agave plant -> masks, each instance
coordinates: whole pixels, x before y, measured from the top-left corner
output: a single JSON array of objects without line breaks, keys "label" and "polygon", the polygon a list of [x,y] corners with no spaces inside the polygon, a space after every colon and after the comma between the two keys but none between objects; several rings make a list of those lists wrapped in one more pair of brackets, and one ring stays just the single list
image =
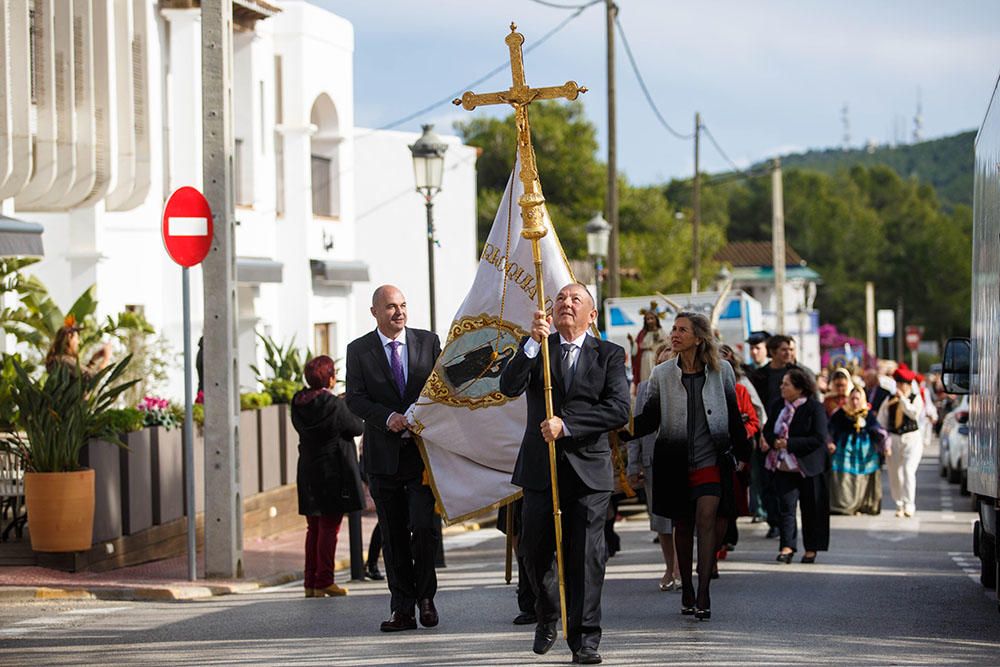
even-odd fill
[{"label": "agave plant", "polygon": [[121,378],[130,361],[130,356],[90,376],[59,365],[42,379],[33,379],[16,359],[11,362],[15,371],[13,400],[17,408],[17,421],[4,446],[21,458],[25,469],[32,472],[63,472],[79,470],[79,451],[92,437],[122,445],[113,412],[108,412],[118,396],[134,384],[136,380],[123,382]]}]

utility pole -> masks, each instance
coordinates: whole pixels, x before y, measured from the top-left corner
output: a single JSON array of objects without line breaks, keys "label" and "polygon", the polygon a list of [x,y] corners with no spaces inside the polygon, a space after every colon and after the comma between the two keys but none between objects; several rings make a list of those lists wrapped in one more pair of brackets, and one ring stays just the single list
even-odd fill
[{"label": "utility pole", "polygon": [[776,333],[785,335],[785,314],[784,295],[786,260],[784,219],[783,214],[783,196],[781,166],[779,157],[773,160],[772,181],[772,239],[776,321]]},{"label": "utility pole", "polygon": [[205,502],[204,521],[206,577],[243,577],[243,511],[239,483],[239,401],[237,367],[235,240],[232,161],[233,156],[232,105],[233,54],[232,45],[232,0],[201,0],[202,54],[203,187],[213,215],[214,235],[211,250],[203,263],[205,380],[204,387]]},{"label": "utility pole", "polygon": [[608,288],[608,297],[620,297],[619,230],[617,169],[616,141],[615,68],[614,26],[618,9],[612,0],[606,0],[607,61],[608,127],[607,205],[606,218],[611,227],[608,268],[609,273]]},{"label": "utility pole", "polygon": [[691,289],[693,295],[699,291],[700,264],[700,220],[701,216],[700,183],[700,113],[696,111],[695,116],[694,148],[693,214],[692,247],[692,263],[693,267],[692,274]]}]

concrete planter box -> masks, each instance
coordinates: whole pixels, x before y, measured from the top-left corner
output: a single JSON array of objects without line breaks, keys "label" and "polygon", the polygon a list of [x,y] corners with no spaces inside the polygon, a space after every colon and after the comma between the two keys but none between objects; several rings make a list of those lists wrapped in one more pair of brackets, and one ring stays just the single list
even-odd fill
[{"label": "concrete planter box", "polygon": [[184,516],[183,467],[183,432],[180,427],[168,431],[162,427],[151,427],[150,432],[151,449],[150,464],[151,476],[152,520],[155,525],[163,525]]},{"label": "concrete planter box", "polygon": [[122,536],[121,487],[121,450],[116,444],[98,440],[91,440],[81,450],[80,459],[81,465],[95,470],[95,505],[93,539],[94,544],[116,539]]},{"label": "concrete planter box", "polygon": [[245,500],[260,492],[259,440],[258,417],[258,410],[246,410],[240,412],[239,427],[239,451],[240,485],[242,498]]},{"label": "concrete planter box", "polygon": [[290,405],[278,405],[279,411],[280,443],[281,477],[282,485],[294,484],[296,480],[298,453],[298,435],[292,424]]},{"label": "concrete planter box", "polygon": [[119,449],[121,501],[121,516],[122,532],[127,535],[132,535],[152,526],[152,474],[151,429],[144,428],[138,431],[127,434],[124,439],[129,449]]},{"label": "concrete planter box", "polygon": [[257,411],[258,421],[258,479],[259,491],[267,491],[282,485],[282,476],[281,472],[282,462],[281,430],[280,423],[281,413],[279,405],[271,405]]}]

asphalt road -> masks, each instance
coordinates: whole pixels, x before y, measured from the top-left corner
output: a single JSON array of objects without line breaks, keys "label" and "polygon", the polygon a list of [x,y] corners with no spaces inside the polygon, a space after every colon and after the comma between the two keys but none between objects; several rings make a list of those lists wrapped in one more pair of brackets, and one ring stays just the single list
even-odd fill
[{"label": "asphalt road", "polygon": [[[916,517],[898,520],[890,510],[877,517],[834,517],[831,549],[814,565],[775,563],[776,541],[764,539],[765,527],[741,522],[740,545],[721,566],[722,576],[712,587],[713,619],[705,624],[680,615],[680,594],[659,592],[659,553],[643,518],[617,524],[625,549],[610,561],[603,599],[604,639],[600,648],[606,664],[766,664],[853,665],[1000,664],[1000,621],[994,592],[980,588],[971,549],[969,501],[936,475],[935,456],[929,451],[921,468]],[[567,664],[572,656],[561,639],[546,657],[531,654],[532,627],[515,627],[509,622],[517,612],[513,587],[503,584],[503,537],[492,529],[448,538],[448,568],[439,572],[440,590],[436,600],[442,621],[438,627],[388,635],[378,632],[378,622],[388,614],[388,595],[383,583],[350,584],[350,596],[338,599],[304,599],[299,583],[257,592],[183,603],[34,602],[0,605],[0,665],[136,664],[151,665],[255,664],[310,665],[488,665]]]}]

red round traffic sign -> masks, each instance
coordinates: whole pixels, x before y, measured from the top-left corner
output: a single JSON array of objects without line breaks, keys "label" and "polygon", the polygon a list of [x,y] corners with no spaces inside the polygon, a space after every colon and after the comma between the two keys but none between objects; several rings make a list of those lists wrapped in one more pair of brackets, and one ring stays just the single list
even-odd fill
[{"label": "red round traffic sign", "polygon": [[201,192],[191,186],[185,186],[178,189],[169,197],[164,208],[161,230],[165,248],[169,256],[177,263],[186,267],[197,265],[206,257],[211,247],[213,235],[213,223],[211,209],[206,199]]}]

